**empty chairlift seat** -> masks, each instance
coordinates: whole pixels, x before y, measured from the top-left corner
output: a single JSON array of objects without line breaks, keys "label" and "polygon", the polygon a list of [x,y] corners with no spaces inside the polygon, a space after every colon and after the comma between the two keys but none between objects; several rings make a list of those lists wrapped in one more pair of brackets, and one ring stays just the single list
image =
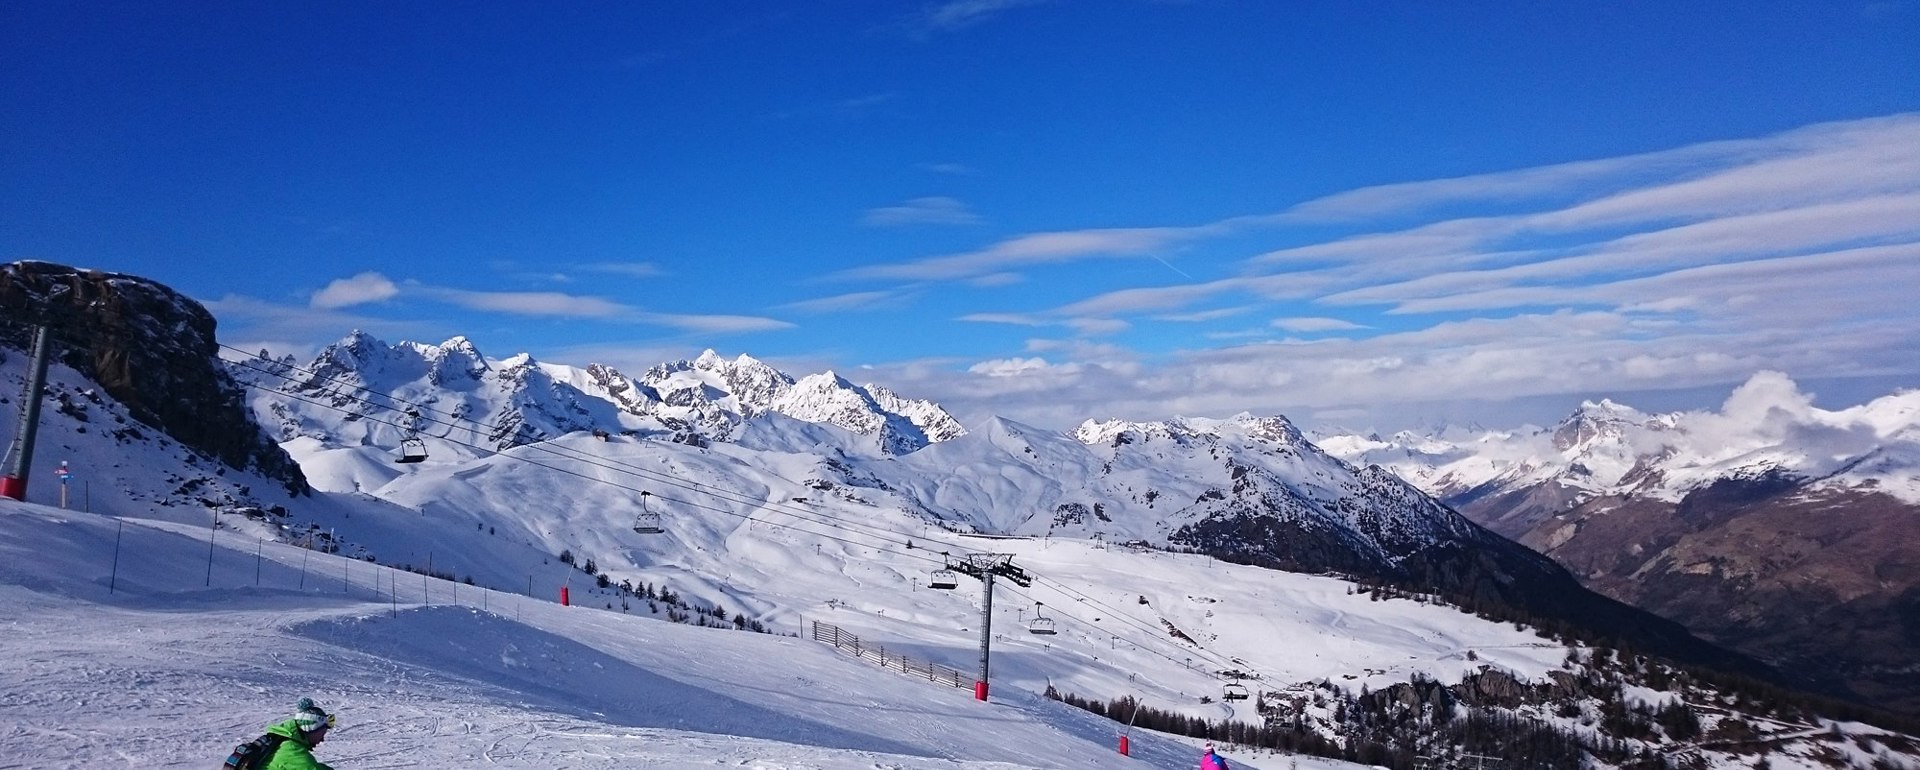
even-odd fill
[{"label": "empty chairlift seat", "polygon": [[423,440],[416,438],[406,438],[402,443],[399,450],[400,454],[394,461],[398,463],[416,463],[424,461],[427,457],[427,451]]},{"label": "empty chairlift seat", "polygon": [[651,493],[646,491],[641,491],[642,512],[637,515],[632,528],[634,532],[641,534],[661,534],[665,532],[663,518],[660,514],[649,510],[648,503]]},{"label": "empty chairlift seat", "polygon": [[1028,629],[1031,634],[1042,635],[1053,635],[1058,634],[1055,621],[1042,615],[1041,611],[1042,603],[1036,602],[1034,617],[1028,624]]}]

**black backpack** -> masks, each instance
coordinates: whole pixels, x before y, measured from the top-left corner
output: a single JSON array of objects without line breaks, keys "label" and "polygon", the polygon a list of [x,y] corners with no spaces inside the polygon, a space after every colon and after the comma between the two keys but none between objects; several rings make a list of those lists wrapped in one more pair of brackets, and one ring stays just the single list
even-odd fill
[{"label": "black backpack", "polygon": [[250,741],[237,745],[232,754],[221,764],[221,770],[258,770],[265,767],[273,758],[281,744],[286,738],[280,735],[269,733]]}]

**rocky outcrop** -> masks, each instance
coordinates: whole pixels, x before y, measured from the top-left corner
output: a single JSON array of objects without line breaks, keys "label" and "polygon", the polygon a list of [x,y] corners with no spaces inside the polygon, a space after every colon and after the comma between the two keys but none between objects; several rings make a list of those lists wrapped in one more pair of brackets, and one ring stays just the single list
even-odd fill
[{"label": "rocky outcrop", "polygon": [[228,375],[219,361],[214,319],[203,306],[163,285],[139,277],[34,261],[0,264],[0,305],[9,317],[29,323],[0,325],[0,343],[24,350],[32,322],[52,326],[58,361],[95,381],[137,420],[164,432],[182,444],[236,469],[251,470],[282,483],[290,493],[303,494],[309,487],[298,465],[253,422],[245,405],[245,390]]},{"label": "rocky outcrop", "polygon": [[1522,537],[1574,571],[1592,589],[1681,622],[1705,638],[1773,663],[1800,682],[1910,714],[1920,709],[1920,600],[1920,517],[1912,507],[1888,495],[1852,490],[1808,488],[1776,473],[1747,479],[1725,479],[1697,490],[1676,503],[1642,499],[1600,499],[1574,508]]}]

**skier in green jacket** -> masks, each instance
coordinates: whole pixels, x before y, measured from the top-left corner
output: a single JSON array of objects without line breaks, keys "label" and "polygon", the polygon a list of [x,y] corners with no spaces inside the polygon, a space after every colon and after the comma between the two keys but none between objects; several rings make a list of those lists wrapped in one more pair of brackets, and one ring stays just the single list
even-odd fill
[{"label": "skier in green jacket", "polygon": [[285,738],[262,770],[333,770],[329,765],[319,762],[312,756],[312,750],[322,742],[335,722],[335,717],[304,696],[298,703],[293,717],[268,728],[267,732]]}]

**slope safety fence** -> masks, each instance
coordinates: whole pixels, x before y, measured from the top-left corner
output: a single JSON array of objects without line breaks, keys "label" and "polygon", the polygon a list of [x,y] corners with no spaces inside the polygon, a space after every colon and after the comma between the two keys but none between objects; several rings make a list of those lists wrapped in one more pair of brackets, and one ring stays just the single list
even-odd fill
[{"label": "slope safety fence", "polygon": [[915,660],[907,656],[889,653],[883,646],[865,643],[858,636],[830,624],[812,620],[812,635],[814,640],[832,645],[839,650],[876,663],[884,668],[901,672],[907,675],[959,688],[971,690],[975,687],[975,679],[954,669],[930,662]]}]

